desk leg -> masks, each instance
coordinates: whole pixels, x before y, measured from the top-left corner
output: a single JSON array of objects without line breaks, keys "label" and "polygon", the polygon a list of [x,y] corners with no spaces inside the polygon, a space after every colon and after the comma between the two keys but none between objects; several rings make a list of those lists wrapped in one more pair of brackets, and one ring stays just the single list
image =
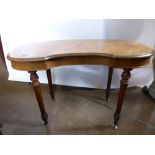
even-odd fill
[{"label": "desk leg", "polygon": [[118,127],[118,122],[120,118],[120,114],[124,98],[128,84],[128,81],[131,77],[131,73],[129,72],[133,69],[129,68],[124,68],[124,70],[121,76],[122,78],[120,82],[120,87],[119,94],[117,102],[117,106],[116,111],[114,115],[114,126],[116,130]]},{"label": "desk leg", "polygon": [[110,88],[112,79],[113,72],[113,68],[111,67],[109,67],[108,79],[106,93],[106,100],[109,101]]},{"label": "desk leg", "polygon": [[46,70],[46,71],[48,82],[50,93],[52,99],[54,99],[54,91],[53,87],[52,82],[51,70],[49,69]]},{"label": "desk leg", "polygon": [[46,113],[43,100],[40,86],[40,82],[38,80],[39,78],[37,74],[36,75],[36,71],[29,71],[30,75],[30,80],[32,81],[32,85],[34,89],[35,93],[37,99],[41,114],[41,117],[44,122],[45,125],[47,125],[48,121],[47,119],[48,117],[47,113]]}]

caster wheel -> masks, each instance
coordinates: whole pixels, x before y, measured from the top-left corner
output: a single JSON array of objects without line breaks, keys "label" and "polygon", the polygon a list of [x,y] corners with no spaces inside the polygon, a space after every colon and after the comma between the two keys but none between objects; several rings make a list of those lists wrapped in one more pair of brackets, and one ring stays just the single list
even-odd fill
[{"label": "caster wheel", "polygon": [[118,128],[118,126],[116,125],[114,125],[114,129],[117,130]]},{"label": "caster wheel", "polygon": [[109,98],[106,99],[108,103],[110,100],[110,98]]}]

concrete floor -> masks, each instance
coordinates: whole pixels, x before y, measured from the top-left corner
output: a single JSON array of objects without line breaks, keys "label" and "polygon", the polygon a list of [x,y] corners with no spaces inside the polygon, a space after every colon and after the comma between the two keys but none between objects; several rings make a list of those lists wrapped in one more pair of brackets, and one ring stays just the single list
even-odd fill
[{"label": "concrete floor", "polygon": [[106,134],[111,135],[116,134],[155,134],[155,104],[142,94],[141,88],[136,87],[128,89],[122,111],[123,112],[122,117],[120,121],[118,130],[113,130],[113,114],[115,110],[118,90],[111,90],[111,98],[110,102],[105,102],[105,90],[97,90],[83,89],[67,87],[62,87],[58,86],[55,95],[55,100],[52,100],[48,92],[48,86],[44,84],[42,86],[42,91],[46,109],[49,116],[49,124],[45,126],[40,118],[40,114],[35,96],[32,87],[27,83],[8,81],[7,78],[7,73],[0,60],[0,100],[0,119],[3,123],[2,133],[8,135],[21,135],[60,134]]}]

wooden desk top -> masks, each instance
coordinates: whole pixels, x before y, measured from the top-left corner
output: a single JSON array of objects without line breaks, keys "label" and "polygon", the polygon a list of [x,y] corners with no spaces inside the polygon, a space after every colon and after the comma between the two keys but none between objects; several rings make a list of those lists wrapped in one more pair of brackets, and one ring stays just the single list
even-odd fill
[{"label": "wooden desk top", "polygon": [[133,41],[115,40],[101,40],[97,39],[99,40],[61,40],[38,43],[29,44],[29,45],[22,46],[9,53],[7,57],[9,60],[17,62],[24,62],[43,61],[61,57],[76,56],[104,56],[112,58],[122,58],[126,59],[135,58],[144,58],[149,57],[153,54],[153,50],[150,48],[142,44]]},{"label": "wooden desk top", "polygon": [[[107,65],[113,68],[123,68],[124,70],[122,74],[122,78],[120,88],[116,111],[114,115],[114,124],[116,129],[120,115],[121,109],[125,93],[129,80],[131,76],[130,72],[133,68],[140,67],[148,64],[153,53],[152,49],[146,46],[136,42],[131,41],[113,40],[67,40],[65,41],[53,41],[41,43],[36,43],[23,46],[16,49],[12,52],[7,55],[8,59],[11,60],[11,64],[14,69],[28,71],[30,74],[30,79],[32,83],[37,99],[41,113],[41,117],[44,121],[45,125],[47,124],[47,113],[46,113],[40,88],[40,84],[38,80],[39,78],[36,72],[39,70],[46,70],[48,74],[48,69],[50,68],[68,65]],[[50,83],[51,83],[51,79],[47,73]],[[51,90],[52,84],[49,84]],[[113,75],[109,73],[109,77]]]}]

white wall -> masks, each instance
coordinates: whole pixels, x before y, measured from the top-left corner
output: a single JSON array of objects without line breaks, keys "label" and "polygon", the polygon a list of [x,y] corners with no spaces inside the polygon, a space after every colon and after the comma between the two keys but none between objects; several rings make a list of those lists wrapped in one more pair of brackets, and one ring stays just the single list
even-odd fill
[{"label": "white wall", "polygon": [[[105,24],[104,25],[105,38],[112,39],[112,38],[119,39],[134,40],[145,44],[153,48],[154,48],[155,40],[155,20],[143,19],[128,19],[124,20],[120,19],[121,20],[117,19],[113,20],[104,20]],[[153,78],[152,64],[151,66],[151,64],[144,68],[142,68],[136,69],[132,71],[132,78],[130,81],[130,85],[128,86],[133,86],[135,85],[140,86],[149,85]],[[119,87],[118,83],[117,82],[120,78],[121,72],[122,71],[118,70],[113,74],[115,74],[115,78],[113,80],[114,87]]]},{"label": "white wall", "polygon": [[[16,22],[9,21],[3,23],[1,29],[2,38],[5,54],[6,54],[17,46],[31,42],[59,39],[99,39],[106,38],[119,39],[134,40],[144,43],[154,48],[155,34],[155,20],[65,20],[53,20],[40,18],[35,21],[33,15],[32,17],[21,21],[15,18]],[[107,80],[107,66],[83,66],[74,66],[60,67],[52,69],[53,77],[53,83],[57,84],[87,87],[101,88],[105,88]],[[133,77],[131,81],[130,86],[136,85],[141,86],[145,84],[149,84],[153,77],[152,72],[151,66],[136,70],[132,72]],[[9,72],[9,80],[22,81],[29,81],[29,74],[26,72],[16,71],[10,67],[10,62],[7,61],[7,64]],[[120,74],[122,73],[117,68],[114,72],[112,87],[119,87]],[[46,77],[45,72],[39,72],[40,80],[41,82],[46,83],[47,81]]]}]

